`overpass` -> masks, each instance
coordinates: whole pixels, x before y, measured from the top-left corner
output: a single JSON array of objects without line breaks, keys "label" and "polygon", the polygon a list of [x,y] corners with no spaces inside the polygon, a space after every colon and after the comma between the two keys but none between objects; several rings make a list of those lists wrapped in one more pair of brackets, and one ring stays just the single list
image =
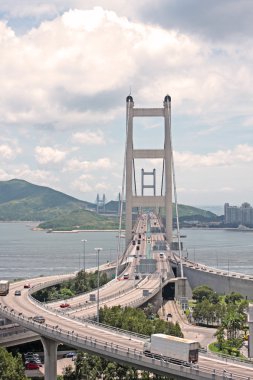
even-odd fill
[{"label": "overpass", "polygon": [[[56,277],[31,279],[31,288],[22,290],[21,298],[14,296],[15,291],[24,285],[25,281],[11,284],[9,296],[1,297],[0,311],[5,317],[40,336],[44,346],[45,356],[45,380],[56,380],[56,369],[57,349],[58,343],[64,343],[77,349],[97,354],[111,360],[127,364],[162,375],[170,375],[179,379],[217,379],[224,378],[224,363],[215,362],[207,358],[201,359],[198,366],[179,365],[168,361],[148,357],[143,354],[143,346],[148,337],[142,336],[113,328],[92,321],[88,318],[95,316],[97,311],[96,302],[90,300],[89,293],[70,300],[71,308],[67,311],[60,310],[58,302],[47,304],[37,302],[32,296],[35,291],[73,276],[73,274]],[[169,260],[161,259],[157,252],[153,252],[157,263],[156,272],[144,275],[136,282],[134,278],[136,263],[141,258],[136,256],[136,245],[131,245],[128,249],[127,270],[130,275],[130,280],[122,280],[123,276],[113,280],[100,289],[100,305],[131,305],[137,307],[160,293],[163,286],[165,286],[174,274],[168,267]],[[242,369],[239,365],[230,369],[234,379],[246,379],[253,375],[252,367]],[[149,242],[141,236],[141,248],[139,256],[143,257]],[[32,318],[35,315],[43,315],[47,321],[44,325],[34,322]],[[161,241],[161,234],[152,234],[152,242]],[[162,270],[166,270],[167,276],[165,282],[161,281]],[[136,237],[142,229],[143,221],[136,232]],[[119,291],[119,284],[123,287]],[[166,254],[170,253],[169,249]]]}]

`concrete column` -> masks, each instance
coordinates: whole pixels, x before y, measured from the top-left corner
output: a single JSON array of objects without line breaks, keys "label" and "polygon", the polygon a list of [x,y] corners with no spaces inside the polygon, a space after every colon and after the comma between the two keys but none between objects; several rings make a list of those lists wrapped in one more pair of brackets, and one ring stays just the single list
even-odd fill
[{"label": "concrete column", "polygon": [[164,100],[164,112],[165,134],[165,143],[164,147],[165,151],[165,201],[166,223],[166,237],[168,242],[171,243],[172,241],[172,217],[173,219],[172,210],[172,170],[171,153],[172,155],[171,148],[171,98],[168,94]]},{"label": "concrete column", "polygon": [[249,330],[248,347],[248,357],[251,358],[253,357],[253,304],[249,304],[248,313],[248,320]]},{"label": "concrete column", "polygon": [[45,375],[44,379],[47,380],[57,380],[57,352],[58,342],[55,341],[45,337],[41,336],[41,340],[44,348],[44,359]]},{"label": "concrete column", "polygon": [[126,109],[127,131],[127,141],[126,164],[126,230],[125,234],[126,238],[126,246],[129,244],[132,238],[132,195],[133,197],[132,190],[133,166],[133,110],[134,104],[132,96],[128,96],[126,100]]}]

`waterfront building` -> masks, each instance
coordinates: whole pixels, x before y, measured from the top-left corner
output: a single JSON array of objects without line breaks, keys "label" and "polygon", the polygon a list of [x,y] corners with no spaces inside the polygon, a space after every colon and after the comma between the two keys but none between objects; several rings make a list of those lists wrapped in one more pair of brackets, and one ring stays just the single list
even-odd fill
[{"label": "waterfront building", "polygon": [[224,220],[225,224],[235,224],[239,225],[239,224],[247,226],[252,226],[253,224],[253,209],[249,203],[245,202],[239,207],[229,205],[229,203],[225,203],[224,208]]}]

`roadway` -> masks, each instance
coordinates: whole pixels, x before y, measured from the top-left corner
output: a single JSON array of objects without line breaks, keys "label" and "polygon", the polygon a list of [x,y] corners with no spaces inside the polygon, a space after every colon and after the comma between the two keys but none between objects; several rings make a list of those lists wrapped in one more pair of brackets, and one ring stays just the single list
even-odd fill
[{"label": "roadway", "polygon": [[[171,374],[180,378],[212,378],[214,369],[217,377],[223,377],[223,372],[224,362],[213,361],[209,358],[204,358],[197,368],[191,368],[149,358],[143,355],[143,345],[146,338],[134,335],[127,332],[120,331],[87,321],[81,322],[79,319],[95,313],[96,305],[87,305],[85,297],[82,301],[83,305],[79,309],[80,297],[76,304],[75,299],[70,310],[62,312],[57,302],[49,307],[35,301],[30,294],[36,287],[45,286],[59,280],[59,275],[55,277],[42,277],[30,280],[32,290],[22,289],[21,296],[14,296],[15,290],[23,288],[25,281],[18,282],[11,284],[9,295],[0,298],[0,309],[2,314],[17,323],[41,335],[57,341],[65,343],[73,347],[104,356],[109,359],[119,361],[161,374]],[[166,269],[169,274],[168,261],[158,257],[156,252],[155,257],[158,263],[156,274],[150,275],[135,283],[133,279],[120,281],[116,279],[107,284],[101,291],[102,298],[110,297],[105,302],[107,306],[120,305],[129,305],[139,298],[142,303],[148,299],[143,296],[143,288],[148,289],[152,295],[153,290],[159,291],[161,283],[160,276],[161,271]],[[157,240],[162,240],[162,234],[151,234],[151,243],[146,241],[147,219],[143,218],[137,225],[136,238],[140,241],[137,255],[136,244],[129,247],[128,254],[131,258],[127,270],[130,274],[130,278],[134,275],[137,260],[146,255],[146,246]],[[253,369],[238,365],[233,367],[233,378],[253,377]],[[45,317],[46,323],[42,325],[31,320],[36,315],[41,315]],[[73,277],[73,275],[62,277],[65,278]],[[139,233],[141,233],[141,239],[139,239]],[[103,300],[99,305],[103,305]]]}]

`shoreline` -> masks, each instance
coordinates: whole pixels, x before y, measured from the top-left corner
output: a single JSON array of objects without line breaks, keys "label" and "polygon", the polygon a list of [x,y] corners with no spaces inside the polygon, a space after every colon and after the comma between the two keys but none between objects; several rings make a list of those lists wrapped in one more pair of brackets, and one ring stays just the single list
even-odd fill
[{"label": "shoreline", "polygon": [[[62,230],[48,230],[40,228],[34,227],[36,228],[32,228],[32,231],[40,231],[48,233],[71,233],[88,232],[118,232],[118,229],[106,229],[108,230],[102,229],[104,230],[98,229],[91,229],[73,230],[66,231]],[[124,231],[126,230],[121,230]]]}]

